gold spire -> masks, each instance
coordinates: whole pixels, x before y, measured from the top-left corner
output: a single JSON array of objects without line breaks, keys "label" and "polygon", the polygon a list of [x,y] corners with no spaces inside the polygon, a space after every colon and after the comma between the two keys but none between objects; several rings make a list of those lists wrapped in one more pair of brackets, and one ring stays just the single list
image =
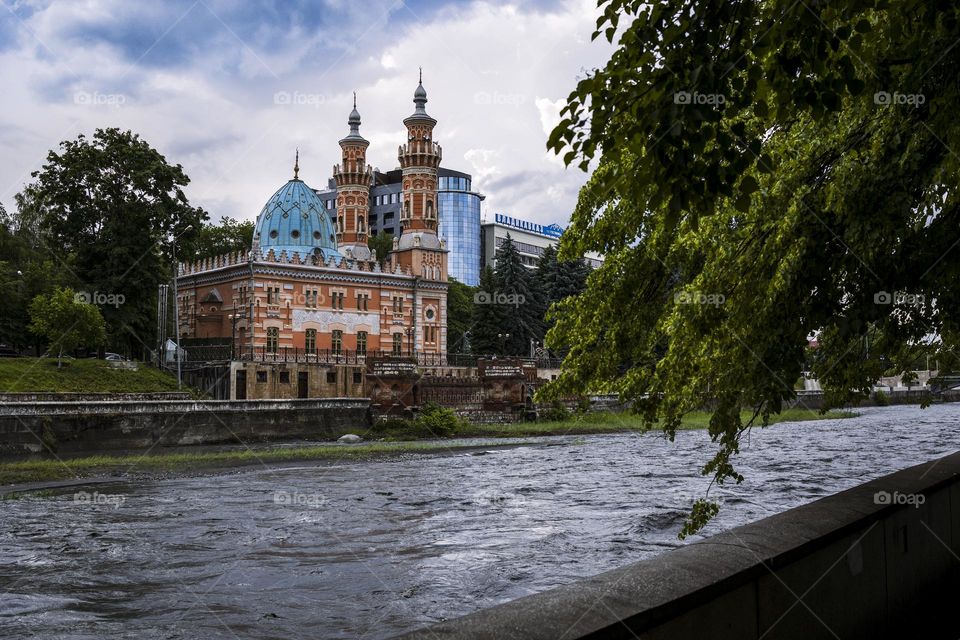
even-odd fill
[{"label": "gold spire", "polygon": [[294,170],[294,179],[296,180],[298,179],[299,167],[299,149],[297,146],[296,152]]}]

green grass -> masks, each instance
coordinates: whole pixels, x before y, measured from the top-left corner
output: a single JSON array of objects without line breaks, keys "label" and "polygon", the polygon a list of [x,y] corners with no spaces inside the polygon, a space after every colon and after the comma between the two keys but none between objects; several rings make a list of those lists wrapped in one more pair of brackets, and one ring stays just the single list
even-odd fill
[{"label": "green grass", "polygon": [[64,366],[58,370],[56,358],[0,358],[0,392],[104,392],[127,393],[177,391],[176,377],[140,363],[136,371],[111,367],[107,361],[95,359],[64,360]]},{"label": "green grass", "polygon": [[[535,423],[525,423],[482,425],[471,425],[466,431],[458,431],[457,437],[473,436],[486,437],[523,437],[553,435],[612,433],[628,431],[644,431],[643,424],[639,416],[627,413],[592,413],[581,416],[575,416],[563,421],[547,421]],[[856,416],[855,412],[832,410],[823,415],[807,409],[793,408],[771,418],[771,423],[848,418]],[[680,428],[686,430],[707,429],[711,412],[699,411],[685,415]],[[745,423],[750,417],[750,412],[744,411],[741,416]]]},{"label": "green grass", "polygon": [[482,446],[496,446],[496,443],[479,443],[461,444],[404,442],[406,443],[376,443],[349,445],[336,444],[268,449],[217,452],[111,456],[103,455],[62,460],[40,460],[4,463],[0,464],[0,485],[18,483],[62,480],[120,473],[154,473],[194,471],[198,469],[228,467],[264,463],[321,460],[335,460],[376,458],[407,453],[432,453],[459,448]]}]

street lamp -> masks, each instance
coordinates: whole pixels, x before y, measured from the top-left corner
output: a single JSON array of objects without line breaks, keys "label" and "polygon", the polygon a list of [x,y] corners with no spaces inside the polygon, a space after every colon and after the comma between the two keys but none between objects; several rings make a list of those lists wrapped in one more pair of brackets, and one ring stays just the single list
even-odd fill
[{"label": "street lamp", "polygon": [[232,362],[235,358],[235,338],[236,326],[238,318],[240,317],[239,314],[234,314],[232,313],[227,316],[231,321],[231,344],[230,359]]},{"label": "street lamp", "polygon": [[177,367],[177,372],[178,390],[182,390],[182,381],[180,335],[179,306],[177,283],[178,275],[178,267],[176,259],[176,242],[179,237],[185,233],[193,229],[193,225],[189,224],[178,234],[172,236],[173,283],[174,303],[175,339],[175,356]]},{"label": "street lamp", "polygon": [[510,333],[499,333],[498,338],[500,341],[501,351],[502,355],[506,355],[505,351],[507,347],[505,346],[506,342],[510,337]]},{"label": "street lamp", "polygon": [[413,337],[414,331],[413,327],[409,327],[405,329],[405,333],[408,338],[408,354],[413,357]]}]

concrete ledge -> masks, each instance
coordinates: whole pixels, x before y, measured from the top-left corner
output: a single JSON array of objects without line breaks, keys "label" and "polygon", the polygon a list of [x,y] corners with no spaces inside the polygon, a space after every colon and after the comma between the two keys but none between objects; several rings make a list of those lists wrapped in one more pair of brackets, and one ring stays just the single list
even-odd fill
[{"label": "concrete ledge", "polygon": [[90,453],[113,449],[136,449],[161,445],[166,446],[274,441],[300,439],[335,439],[344,433],[362,431],[370,426],[369,400],[354,398],[328,398],[324,399],[230,401],[126,401],[10,403],[0,406],[0,453],[16,456],[51,451],[62,453]]},{"label": "concrete ledge", "polygon": [[[880,478],[851,489],[664,554],[554,590],[524,598],[402,636],[408,639],[482,638],[540,640],[588,638],[722,638],[767,639],[957,637],[960,621],[952,614],[960,589],[960,453]],[[922,505],[884,503],[874,499],[878,492],[909,497]]]}]

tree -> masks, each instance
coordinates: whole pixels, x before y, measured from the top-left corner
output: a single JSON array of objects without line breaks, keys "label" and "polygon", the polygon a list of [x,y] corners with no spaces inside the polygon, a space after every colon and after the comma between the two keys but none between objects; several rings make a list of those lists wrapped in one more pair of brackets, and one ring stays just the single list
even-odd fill
[{"label": "tree", "polygon": [[33,242],[65,272],[74,288],[93,298],[113,301],[101,307],[112,345],[130,353],[145,352],[153,342],[157,285],[171,277],[173,237],[182,251],[179,256],[190,256],[189,243],[207,216],[201,209],[191,207],[183,191],[189,180],[179,165],[169,165],[164,157],[136,134],[115,129],[98,129],[90,140],[81,134],[76,140],[61,142],[60,151],[51,151],[43,168],[32,174],[34,180],[17,197],[20,228],[30,231]]},{"label": "tree", "polygon": [[481,271],[479,287],[474,296],[473,326],[470,339],[471,353],[477,355],[503,354],[504,342],[499,335],[509,332],[506,312],[504,307],[495,303],[495,295],[497,291],[497,281],[493,269],[488,266]]},{"label": "tree", "polygon": [[509,336],[504,342],[504,353],[511,355],[528,355],[531,340],[541,340],[543,332],[544,301],[533,273],[522,263],[520,255],[508,234],[504,242],[495,253],[495,270],[496,294],[492,302],[496,306],[502,307],[509,316],[509,324],[504,327]]},{"label": "tree", "polygon": [[36,296],[30,304],[30,331],[48,340],[48,350],[57,352],[59,369],[62,365],[62,355],[81,346],[99,346],[104,343],[106,337],[104,320],[98,307],[78,300],[77,294],[69,288],[57,288],[52,294]]},{"label": "tree", "polygon": [[556,303],[569,297],[578,295],[584,291],[590,268],[580,259],[559,260],[556,247],[551,245],[546,248],[538,261],[538,266],[535,276],[540,290],[544,298],[544,305],[547,310],[547,314],[544,321],[544,332],[554,325],[550,309]]},{"label": "tree", "polygon": [[[708,430],[718,449],[701,471],[718,483],[743,479],[733,466],[742,433],[754,424],[763,424],[792,397],[809,335],[817,335],[819,356],[814,368],[832,403],[850,401],[867,391],[883,368],[882,355],[902,371],[920,344],[940,355],[941,365],[956,366],[946,336],[956,335],[960,268],[958,209],[960,157],[949,149],[960,139],[956,70],[960,64],[960,6],[948,0],[793,4],[785,0],[667,0],[655,3],[608,0],[593,37],[619,38],[617,49],[605,67],[587,75],[572,92],[547,145],[584,170],[595,166],[561,242],[561,257],[577,257],[590,250],[605,253],[605,264],[591,274],[586,292],[561,302],[547,343],[569,347],[561,375],[543,396],[591,390],[616,392],[633,401],[650,426],[656,423],[672,438],[684,413],[709,401],[715,408]],[[683,535],[703,525],[718,506],[698,500]],[[942,342],[922,340],[933,331],[944,337]]]},{"label": "tree", "polygon": [[447,353],[467,353],[470,341],[467,335],[473,325],[475,304],[474,299],[475,289],[450,277],[447,295]]},{"label": "tree", "polygon": [[393,235],[382,233],[381,234],[368,236],[368,248],[376,253],[377,260],[382,263],[393,247]]},{"label": "tree", "polygon": [[17,228],[14,221],[0,205],[0,294],[3,300],[4,310],[0,317],[0,343],[20,350],[29,345],[39,346],[39,339],[29,332],[29,302],[37,295],[50,292],[56,285],[63,283],[63,274],[58,272],[45,252],[38,250],[31,241],[30,235]]},{"label": "tree", "polygon": [[219,225],[207,224],[203,225],[192,243],[184,246],[183,257],[195,260],[214,257],[237,252],[247,253],[251,248],[255,224],[251,221],[239,221],[226,216],[222,216]]}]

